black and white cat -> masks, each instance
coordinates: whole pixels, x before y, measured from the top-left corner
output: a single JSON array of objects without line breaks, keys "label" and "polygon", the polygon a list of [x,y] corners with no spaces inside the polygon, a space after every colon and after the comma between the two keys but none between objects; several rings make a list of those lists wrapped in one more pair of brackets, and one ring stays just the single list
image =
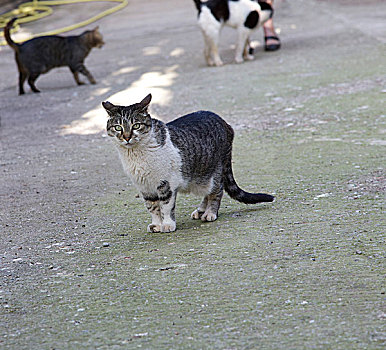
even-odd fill
[{"label": "black and white cat", "polygon": [[234,179],[231,164],[232,143],[234,135],[232,127],[216,114],[208,111],[199,111],[186,115],[166,124],[159,120],[152,118],[148,112],[148,106],[151,100],[150,94],[140,102],[129,106],[116,106],[109,102],[102,103],[109,116],[107,123],[107,134],[115,140],[121,161],[124,169],[144,198],[146,206],[152,217],[152,223],[148,225],[148,232],[171,232],[176,230],[175,205],[177,192],[190,192],[204,196],[202,203],[190,216],[194,219],[200,219],[204,221],[213,221],[217,219],[219,209],[224,189],[233,199],[248,204],[252,204],[260,202],[272,202],[274,197],[267,194],[246,192],[239,188]]},{"label": "black and white cat", "polygon": [[209,66],[221,66],[223,63],[219,55],[218,46],[221,30],[224,25],[226,25],[237,29],[237,42],[235,56],[236,63],[240,63],[246,60],[252,60],[254,57],[250,53],[249,37],[252,32],[273,16],[273,9],[270,4],[263,1],[249,0],[207,0],[209,1],[194,0],[198,11],[198,24],[203,34],[205,43],[204,53],[206,61]]}]

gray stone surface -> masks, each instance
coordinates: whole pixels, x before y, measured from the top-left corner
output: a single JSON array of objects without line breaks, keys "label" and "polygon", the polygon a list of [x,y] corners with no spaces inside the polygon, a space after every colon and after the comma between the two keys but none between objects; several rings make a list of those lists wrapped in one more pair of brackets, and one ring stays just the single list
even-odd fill
[{"label": "gray stone surface", "polygon": [[[0,175],[0,349],[383,349],[385,340],[385,127],[385,1],[277,1],[276,22],[282,42],[282,50],[266,54],[259,45],[253,61],[237,65],[232,62],[236,33],[229,28],[223,31],[220,50],[226,65],[217,69],[204,66],[203,39],[195,23],[196,11],[192,1],[133,1],[123,10],[98,22],[106,42],[104,49],[92,51],[86,62],[99,84],[77,87],[66,67],[49,72],[36,82],[42,93],[17,96],[17,74],[12,49],[0,46]],[[105,100],[122,104],[137,102],[149,92],[153,94],[152,114],[166,121],[198,109],[213,110],[235,127],[234,170],[239,185],[248,190],[275,193],[275,203],[248,207],[225,196],[217,222],[201,224],[188,218],[200,198],[180,195],[177,206],[177,232],[170,234],[146,234],[149,215],[123,171],[115,149],[103,130],[106,117],[99,104]],[[24,34],[41,32],[78,21],[97,11],[92,3],[60,8],[51,16],[23,27]],[[263,34],[261,30],[252,37],[261,45]]]}]

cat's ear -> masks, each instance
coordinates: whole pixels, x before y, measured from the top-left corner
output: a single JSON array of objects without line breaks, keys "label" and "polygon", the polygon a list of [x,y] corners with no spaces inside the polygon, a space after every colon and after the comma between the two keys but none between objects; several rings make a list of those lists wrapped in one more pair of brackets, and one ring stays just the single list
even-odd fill
[{"label": "cat's ear", "polygon": [[99,26],[96,26],[93,30],[94,32],[99,30]]},{"label": "cat's ear", "polygon": [[140,109],[143,110],[147,110],[148,107],[151,101],[152,97],[152,96],[153,95],[149,94],[138,104]]},{"label": "cat's ear", "polygon": [[113,116],[118,110],[118,107],[114,105],[108,101],[104,102],[102,102],[102,106],[104,107],[107,112],[109,116]]}]

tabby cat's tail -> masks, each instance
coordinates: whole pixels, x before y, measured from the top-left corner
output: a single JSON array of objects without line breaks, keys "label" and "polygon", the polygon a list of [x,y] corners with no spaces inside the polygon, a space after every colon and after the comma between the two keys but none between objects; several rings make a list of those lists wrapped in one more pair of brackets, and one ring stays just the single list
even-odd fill
[{"label": "tabby cat's tail", "polygon": [[[250,193],[243,190],[238,186],[235,180],[233,175],[232,164],[232,158],[231,154],[232,152],[231,147],[224,163],[223,174],[224,188],[230,197],[240,202],[247,204],[253,204],[261,202],[274,202],[274,196],[268,194],[260,193]],[[229,135],[233,140],[233,131],[229,125],[230,132]]]},{"label": "tabby cat's tail", "polygon": [[231,161],[229,161],[229,166],[227,163],[227,166],[223,173],[224,185],[225,190],[231,198],[243,203],[248,204],[253,204],[263,202],[273,202],[274,196],[268,194],[260,193],[250,193],[243,190],[238,186],[233,176],[233,172],[231,166]]},{"label": "tabby cat's tail", "polygon": [[12,28],[13,24],[17,19],[18,18],[14,18],[10,20],[4,28],[4,35],[5,39],[9,46],[15,50],[18,50],[18,44],[13,41],[10,35],[10,29]]}]

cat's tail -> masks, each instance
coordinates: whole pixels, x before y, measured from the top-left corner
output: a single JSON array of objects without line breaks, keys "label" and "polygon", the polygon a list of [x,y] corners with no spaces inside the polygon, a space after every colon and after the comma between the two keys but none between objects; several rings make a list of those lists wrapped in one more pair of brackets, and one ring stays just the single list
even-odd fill
[{"label": "cat's tail", "polygon": [[14,18],[10,20],[4,28],[4,35],[5,39],[9,46],[15,50],[18,50],[18,44],[13,41],[10,35],[10,30],[17,19],[18,18]]},{"label": "cat's tail", "polygon": [[[223,175],[224,187],[225,190],[231,198],[243,203],[248,204],[253,204],[261,202],[274,202],[274,196],[268,194],[262,193],[250,193],[243,190],[238,186],[235,180],[233,175],[232,164],[232,151],[231,147],[230,147],[224,161]],[[228,125],[229,129],[228,136],[231,142],[233,138],[233,132],[232,128]]]},{"label": "cat's tail", "polygon": [[253,204],[263,202],[274,202],[274,196],[268,194],[262,193],[250,193],[243,190],[238,186],[233,176],[233,173],[231,165],[231,159],[229,156],[229,164],[226,164],[223,172],[224,186],[225,190],[231,198],[243,203],[248,204]]},{"label": "cat's tail", "polygon": [[193,0],[195,4],[197,9],[200,13],[201,10],[201,6],[202,4],[201,0]]}]

